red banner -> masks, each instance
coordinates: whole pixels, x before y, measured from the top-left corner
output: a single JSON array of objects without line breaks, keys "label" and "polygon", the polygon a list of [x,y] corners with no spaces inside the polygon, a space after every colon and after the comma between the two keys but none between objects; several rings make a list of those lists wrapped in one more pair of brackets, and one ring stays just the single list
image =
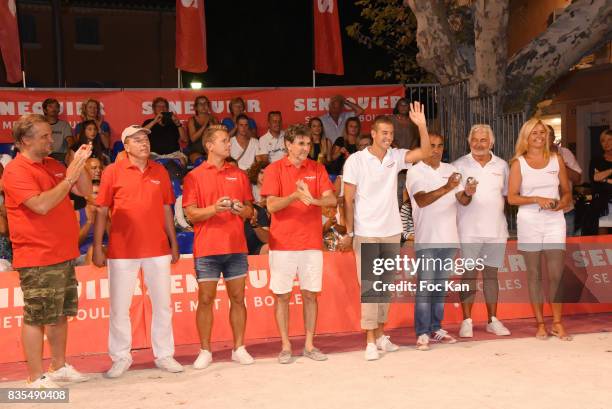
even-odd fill
[{"label": "red banner", "polygon": [[[354,255],[350,253],[324,253],[324,267],[323,290],[319,298],[319,314],[316,331],[321,334],[360,331],[360,293],[357,281]],[[107,351],[109,307],[109,289],[106,269],[88,266],[76,268],[79,282],[79,312],[69,323],[68,355],[79,355],[89,353],[103,353]],[[608,236],[605,247],[585,244],[585,249],[568,251],[566,255],[566,268],[584,268],[587,274],[586,285],[604,303],[565,304],[564,314],[612,312],[611,296],[612,280],[612,252],[609,248],[612,236]],[[270,279],[267,256],[250,256],[245,297],[248,313],[248,318],[245,338],[249,340],[278,337],[274,316],[274,297],[268,288]],[[192,258],[183,258],[173,267],[171,284],[174,336],[176,345],[199,343],[195,320],[198,286],[194,273]],[[23,353],[20,338],[23,309],[23,300],[17,272],[0,273],[0,363],[22,361]],[[523,258],[510,246],[503,267],[499,273],[500,300],[509,297],[528,299],[526,269]],[[140,275],[131,309],[133,340],[133,348],[150,347],[151,306],[144,287]],[[229,322],[229,302],[223,281],[220,281],[214,307],[215,319],[212,342],[232,340]],[[393,304],[390,311],[388,328],[413,326],[413,304]],[[298,288],[294,288],[291,300],[291,314],[290,335],[303,335],[302,300]],[[503,319],[526,318],[533,316],[529,303],[499,303],[498,318]],[[460,305],[449,298],[445,313],[445,323],[460,323],[462,318]],[[486,319],[486,311],[483,304],[476,304],[473,315],[478,320]],[[545,308],[545,314],[550,315],[550,311]]]},{"label": "red banner", "polygon": [[[92,266],[77,268],[77,276],[79,283],[79,308],[77,316],[70,319],[67,349],[70,355],[77,355],[107,351],[108,336],[109,302],[109,287],[106,269],[99,269]],[[20,287],[18,272],[0,273],[0,363],[22,361],[23,353],[20,337],[23,314],[23,294]],[[140,276],[131,307],[133,346],[143,348],[151,344],[145,338],[146,330],[142,292],[140,284],[144,279]],[[45,356],[49,357],[48,343],[45,343]]]},{"label": "red banner", "polygon": [[0,49],[6,70],[7,83],[16,83],[22,81],[21,55],[18,26],[17,21],[15,0],[0,1]]},{"label": "red banner", "polygon": [[206,50],[206,32],[205,19],[204,0],[176,0],[176,59],[175,64],[176,68],[186,71],[196,73],[206,72],[208,68]]},{"label": "red banner", "polygon": [[328,74],[343,75],[344,71],[341,35],[339,21],[339,14],[337,0],[313,0],[314,12],[314,43],[315,59],[314,66],[316,72]]},{"label": "red banner", "polygon": [[50,96],[58,99],[62,108],[60,118],[68,121],[74,127],[81,119],[79,114],[81,103],[90,98],[101,100],[103,117],[110,124],[113,141],[119,140],[121,132],[125,127],[134,124],[141,124],[144,120],[153,116],[151,102],[155,97],[162,96],[169,100],[171,109],[181,120],[186,121],[194,112],[193,101],[196,96],[205,95],[209,98],[214,115],[220,120],[229,115],[229,102],[234,97],[241,96],[245,100],[247,114],[256,121],[259,136],[267,132],[267,112],[275,110],[282,111],[284,126],[294,123],[305,123],[312,117],[322,115],[327,111],[330,97],[337,94],[341,94],[364,108],[367,112],[359,118],[363,121],[362,129],[367,132],[373,119],[379,114],[390,114],[395,104],[405,94],[401,85],[387,85],[383,86],[361,86],[309,88],[231,89],[178,90],[174,89],[128,90],[75,90],[71,89],[41,90],[16,90],[7,88],[0,90],[0,142],[12,142],[12,125],[21,115],[29,113],[42,113],[42,101]]}]

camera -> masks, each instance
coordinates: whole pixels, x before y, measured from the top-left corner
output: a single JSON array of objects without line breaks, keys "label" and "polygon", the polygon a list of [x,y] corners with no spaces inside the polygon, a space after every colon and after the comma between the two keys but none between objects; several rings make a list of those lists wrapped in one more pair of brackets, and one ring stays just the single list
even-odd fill
[{"label": "camera", "polygon": [[172,121],[172,117],[173,113],[171,112],[162,112],[162,123],[166,125],[171,123]]}]

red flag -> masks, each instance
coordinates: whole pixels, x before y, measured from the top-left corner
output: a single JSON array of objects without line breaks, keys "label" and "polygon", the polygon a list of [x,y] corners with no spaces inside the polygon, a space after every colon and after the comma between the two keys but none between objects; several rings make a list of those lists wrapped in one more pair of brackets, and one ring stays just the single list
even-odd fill
[{"label": "red flag", "polygon": [[321,73],[340,75],[344,74],[341,37],[339,22],[339,15],[337,5],[337,0],[314,0],[314,27],[315,71]]},{"label": "red flag", "polygon": [[16,83],[22,81],[21,54],[18,27],[16,15],[16,9],[15,0],[4,0],[0,2],[0,49],[6,70],[7,83]]},{"label": "red flag", "polygon": [[176,68],[186,71],[196,73],[205,72],[208,68],[206,54],[206,35],[204,5],[204,0],[176,0],[176,59],[175,64]]}]

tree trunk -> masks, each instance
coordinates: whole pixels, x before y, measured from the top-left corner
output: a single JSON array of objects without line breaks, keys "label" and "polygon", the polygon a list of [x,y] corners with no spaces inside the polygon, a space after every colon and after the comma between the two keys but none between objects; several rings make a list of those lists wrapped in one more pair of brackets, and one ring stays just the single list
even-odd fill
[{"label": "tree trunk", "polygon": [[458,45],[455,41],[448,23],[446,5],[444,0],[405,0],[404,4],[410,7],[417,20],[417,43],[419,51],[417,55],[417,62],[425,70],[435,75],[439,82],[443,85],[460,80],[468,79],[471,74],[465,61],[458,52]]},{"label": "tree trunk", "polygon": [[536,105],[542,98],[547,89],[559,78],[566,73],[586,55],[612,40],[612,0],[574,0],[550,27],[511,58],[506,70],[506,80],[507,86],[504,106],[507,111],[524,110],[528,113],[532,113]]},{"label": "tree trunk", "polygon": [[505,72],[507,64],[507,40],[508,6],[509,0],[476,0],[474,4],[475,66],[474,72],[470,79],[470,96],[475,97],[499,93],[505,86]]}]

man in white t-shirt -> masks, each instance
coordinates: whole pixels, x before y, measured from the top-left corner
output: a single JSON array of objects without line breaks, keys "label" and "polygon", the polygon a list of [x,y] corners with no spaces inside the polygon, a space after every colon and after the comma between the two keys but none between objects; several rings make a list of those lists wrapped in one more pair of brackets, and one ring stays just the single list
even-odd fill
[{"label": "man in white t-shirt", "polygon": [[230,140],[230,156],[237,161],[239,168],[246,171],[254,163],[259,147],[259,143],[257,139],[250,136],[249,125],[249,118],[243,114],[239,114],[236,119],[236,134]]},{"label": "man in white t-shirt", "polygon": [[471,152],[452,163],[462,175],[460,188],[465,190],[468,179],[476,190],[467,206],[460,206],[458,210],[458,229],[463,259],[482,260],[483,267],[479,269],[466,269],[461,282],[470,285],[470,291],[460,292],[464,320],[460,326],[459,337],[469,338],[473,337],[473,326],[471,314],[479,271],[482,272],[483,290],[487,311],[488,321],[485,330],[499,336],[508,336],[511,332],[496,318],[499,288],[498,279],[498,269],[504,265],[505,248],[508,235],[507,222],[504,211],[509,171],[508,164],[500,158],[492,154],[491,150],[494,144],[494,135],[490,125],[476,124],[471,129],[467,139]]},{"label": "man in white t-shirt", "polygon": [[[346,120],[351,117],[360,116],[366,111],[357,104],[350,101],[340,95],[336,95],[330,98],[328,113],[319,117],[324,127],[324,134],[331,142],[333,144],[337,138],[341,136],[343,132]],[[349,108],[349,111],[344,111],[345,106]]]},{"label": "man in white t-shirt", "polygon": [[[372,145],[349,156],[344,166],[343,179],[344,190],[346,235],[341,241],[340,246],[344,249],[353,248],[356,258],[358,279],[362,287],[362,293],[367,292],[370,271],[364,271],[366,282],[362,283],[362,252],[367,251],[363,257],[392,258],[399,254],[402,225],[396,197],[398,172],[409,167],[413,163],[430,155],[430,145],[423,108],[418,101],[411,105],[410,117],[419,129],[422,148],[411,150],[390,148],[393,138],[393,121],[387,116],[377,117],[373,123],[371,133],[373,140]],[[375,360],[379,358],[378,349],[389,353],[398,349],[384,333],[384,325],[387,320],[389,304],[385,302],[361,302],[361,328],[366,331],[366,341],[365,360]]]},{"label": "man in white t-shirt", "polygon": [[[463,192],[458,189],[460,175],[454,166],[441,162],[444,146],[444,138],[439,135],[429,135],[432,153],[431,157],[423,160],[409,169],[406,178],[406,186],[411,198],[412,208],[415,230],[415,241],[416,259],[421,260],[418,268],[414,312],[414,322],[417,339],[416,346],[418,350],[429,350],[429,341],[443,343],[456,343],[455,339],[440,327],[444,314],[444,305],[445,297],[444,284],[453,270],[454,260],[459,243],[456,221],[458,202],[464,205],[468,204],[474,191],[474,186],[467,186]],[[441,285],[441,289],[424,287],[430,285]]]},{"label": "man in white t-shirt", "polygon": [[257,159],[261,161],[267,161],[268,163],[272,163],[286,156],[287,154],[286,148],[284,142],[285,133],[282,130],[282,116],[280,111],[272,111],[268,113],[268,120],[269,128],[268,132],[260,137],[259,142],[259,148],[257,154]]},{"label": "man in white t-shirt", "polygon": [[[554,129],[548,124],[549,134],[549,144],[551,152],[558,152],[560,155],[566,166],[567,173],[570,184],[570,191],[573,191],[573,185],[581,183],[582,170],[575,156],[569,149],[555,143],[555,136]],[[575,222],[575,211],[573,197],[569,205],[564,210],[564,215],[566,223],[566,228],[567,236],[570,236],[581,235],[576,233]]]}]

